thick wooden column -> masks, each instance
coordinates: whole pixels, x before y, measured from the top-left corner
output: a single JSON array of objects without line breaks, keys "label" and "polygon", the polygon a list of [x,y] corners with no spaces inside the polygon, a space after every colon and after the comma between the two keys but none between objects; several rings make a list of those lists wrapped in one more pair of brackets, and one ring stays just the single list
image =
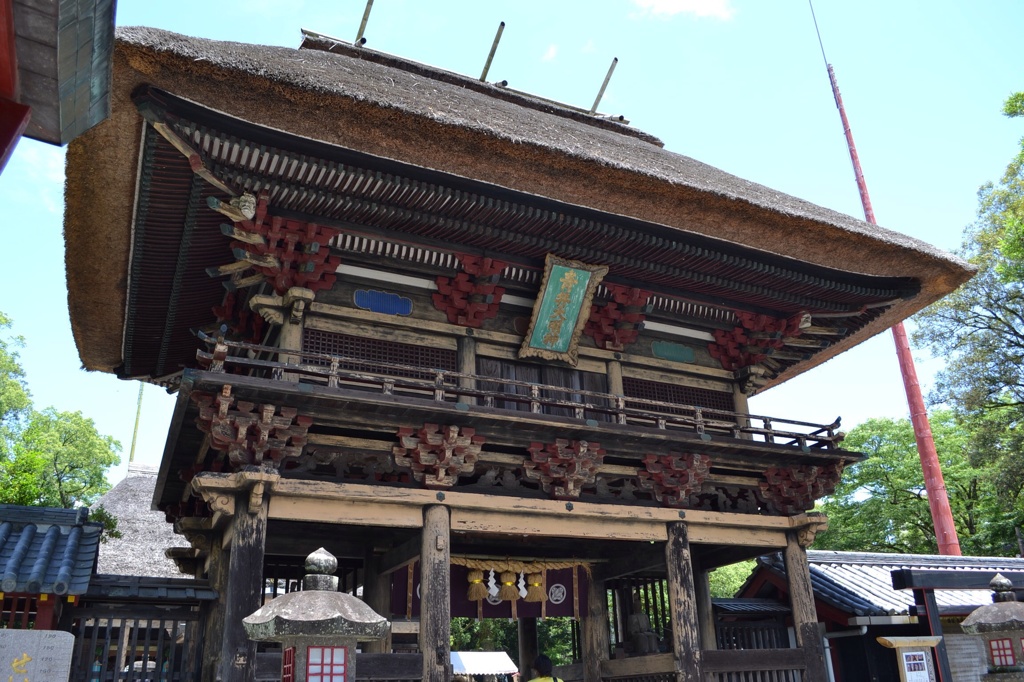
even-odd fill
[{"label": "thick wooden column", "polygon": [[804,651],[806,670],[803,679],[807,682],[827,682],[828,678],[821,632],[818,625],[810,574],[805,547],[800,545],[798,532],[789,532],[787,536],[787,544],[784,554],[784,562],[789,584],[789,590],[794,627],[798,646]]},{"label": "thick wooden column", "polygon": [[262,606],[264,592],[263,573],[266,530],[269,501],[262,482],[257,482],[252,490],[239,492],[235,498],[235,513],[230,524],[232,532],[228,564],[229,575],[226,590],[221,597],[225,604],[225,617],[218,666],[218,679],[224,682],[254,682],[256,643],[248,639],[241,620]]},{"label": "thick wooden column", "polygon": [[666,563],[669,592],[669,608],[672,626],[672,648],[676,661],[679,682],[704,682],[700,629],[698,619],[693,569],[686,525],[682,522],[672,522],[667,524],[668,538],[666,546]]},{"label": "thick wooden column", "polygon": [[707,650],[717,650],[717,639],[709,578],[710,572],[696,565],[694,578],[695,582],[695,596],[702,649]]},{"label": "thick wooden column", "polygon": [[440,505],[431,505],[424,508],[421,544],[420,619],[419,645],[423,658],[423,669],[422,682],[450,682],[451,676],[450,649],[450,513],[447,507]]},{"label": "thick wooden column", "polygon": [[[209,603],[205,619],[202,651],[210,653],[202,658],[202,680],[216,680],[219,657],[215,655],[221,648],[224,627],[226,600],[222,598]],[[210,539],[210,543],[206,574],[211,588],[221,595],[227,595],[228,575],[228,553],[223,547],[224,540],[221,533],[215,531]]]},{"label": "thick wooden column", "polygon": [[[371,609],[390,620],[390,576],[381,574],[380,558],[370,550],[364,564],[363,600]],[[363,652],[379,654],[391,653],[391,633],[383,639],[365,642],[361,644]]]},{"label": "thick wooden column", "polygon": [[518,664],[520,676],[520,680],[528,680],[533,677],[532,666],[539,652],[537,628],[537,618],[520,618],[517,623],[519,646],[519,659]]},{"label": "thick wooden column", "polygon": [[581,642],[584,682],[601,682],[601,663],[609,659],[610,638],[607,595],[604,578],[599,568],[595,568],[590,576],[585,615],[581,619]]}]

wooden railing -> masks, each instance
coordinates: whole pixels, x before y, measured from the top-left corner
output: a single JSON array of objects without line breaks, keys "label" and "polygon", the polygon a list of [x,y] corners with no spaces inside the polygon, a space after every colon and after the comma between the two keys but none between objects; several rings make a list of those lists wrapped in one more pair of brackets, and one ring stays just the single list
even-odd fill
[{"label": "wooden railing", "polygon": [[[199,332],[199,336],[212,350],[196,352],[200,365],[213,372],[231,371],[295,382],[302,380],[321,383],[331,388],[350,387],[376,391],[384,395],[398,394],[441,402],[466,403],[489,407],[513,405],[534,414],[564,414],[595,426],[602,422],[658,429],[687,431],[709,441],[712,435],[747,439],[796,447],[806,452],[812,449],[836,449],[845,435],[838,431],[840,419],[826,425],[655,400],[430,368],[320,353],[306,352],[221,340]],[[499,385],[501,390],[484,390],[480,385]],[[262,359],[284,357],[287,361]]]}]

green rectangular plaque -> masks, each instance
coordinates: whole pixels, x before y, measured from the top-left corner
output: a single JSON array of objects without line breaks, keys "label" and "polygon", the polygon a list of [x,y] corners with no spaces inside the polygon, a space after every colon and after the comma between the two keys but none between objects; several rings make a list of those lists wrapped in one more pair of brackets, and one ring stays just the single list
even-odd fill
[{"label": "green rectangular plaque", "polygon": [[539,295],[535,303],[529,328],[519,353],[520,358],[533,357],[562,361],[574,366],[577,364],[579,339],[589,316],[591,303],[597,287],[608,271],[607,266],[597,266],[564,259],[548,254]]}]

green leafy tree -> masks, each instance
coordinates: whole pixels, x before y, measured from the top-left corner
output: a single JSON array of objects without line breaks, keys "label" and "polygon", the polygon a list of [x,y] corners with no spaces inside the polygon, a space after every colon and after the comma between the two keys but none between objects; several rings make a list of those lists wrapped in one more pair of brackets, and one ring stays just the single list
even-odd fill
[{"label": "green leafy tree", "polygon": [[[873,419],[852,429],[844,444],[844,448],[865,453],[868,458],[847,468],[834,494],[824,500],[821,509],[829,517],[829,529],[815,540],[814,549],[937,554],[937,545],[911,420]],[[940,410],[929,415],[955,525],[963,552],[969,555],[1015,555],[1014,526],[1024,519],[1019,499],[999,499],[996,493],[1000,471],[991,465],[974,465],[971,456],[972,431],[951,410]]]},{"label": "green leafy tree", "polygon": [[21,471],[22,478],[27,476],[34,479],[34,487],[30,488],[36,497],[25,497],[17,503],[69,508],[81,505],[89,506],[110,487],[105,478],[105,470],[119,463],[120,444],[112,438],[98,433],[92,420],[85,417],[79,412],[58,412],[54,407],[41,411],[33,411],[14,446],[13,469]]},{"label": "green leafy tree", "polygon": [[[950,406],[971,432],[970,459],[977,466],[996,466],[1002,471],[995,488],[1000,497],[1017,500],[1024,485],[1024,427],[1024,240],[1024,143],[997,184],[987,184],[979,190],[978,218],[967,228],[960,254],[978,268],[978,274],[952,294],[917,315],[914,340],[946,360],[945,369],[938,374],[932,401]],[[1024,116],[1024,93],[1014,93],[1004,105],[1004,113],[1010,117]]]},{"label": "green leafy tree", "polygon": [[[52,407],[39,411],[34,410],[17,350],[24,344],[22,338],[9,335],[11,320],[0,312],[0,442],[0,503],[30,506],[71,507],[90,505],[110,487],[105,478],[106,469],[119,463],[120,444],[113,438],[99,434],[94,423],[79,412],[61,412]],[[106,530],[105,537],[119,537],[114,517],[100,507],[93,511],[93,518],[104,523]]]},{"label": "green leafy tree", "polygon": [[711,596],[715,598],[731,598],[735,596],[756,567],[756,560],[747,560],[717,568],[709,574],[709,579]]},{"label": "green leafy tree", "polygon": [[9,453],[10,445],[16,436],[20,422],[30,408],[31,400],[25,381],[24,372],[20,364],[17,349],[24,345],[22,337],[9,335],[11,320],[0,311],[0,454],[5,456]]}]

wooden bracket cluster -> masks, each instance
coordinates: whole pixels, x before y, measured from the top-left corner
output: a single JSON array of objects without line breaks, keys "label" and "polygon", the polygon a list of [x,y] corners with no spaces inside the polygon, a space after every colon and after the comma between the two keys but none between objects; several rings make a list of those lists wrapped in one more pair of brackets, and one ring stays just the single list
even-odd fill
[{"label": "wooden bracket cluster", "polygon": [[765,480],[759,483],[762,496],[772,512],[783,515],[793,515],[812,509],[817,499],[833,492],[840,479],[845,463],[841,460],[831,465],[800,465],[786,468],[771,467],[764,472]]},{"label": "wooden bracket cluster", "polygon": [[631,287],[604,282],[603,286],[610,294],[612,299],[601,305],[593,304],[590,311],[590,316],[584,328],[584,333],[593,338],[597,347],[606,350],[621,351],[636,340],[645,318],[645,308],[652,294],[651,292]]},{"label": "wooden bracket cluster", "polygon": [[761,363],[770,355],[777,355],[781,359],[803,359],[808,353],[787,353],[780,351],[785,345],[785,339],[799,337],[803,326],[809,322],[807,316],[801,313],[787,318],[777,318],[766,315],[735,311],[740,324],[731,330],[714,330],[715,341],[709,344],[708,349],[712,357],[719,361],[723,369],[732,371]]},{"label": "wooden bracket cluster", "polygon": [[236,263],[247,263],[249,268],[265,277],[279,296],[292,287],[301,287],[315,291],[332,287],[336,277],[335,273],[341,258],[330,256],[329,241],[341,231],[309,222],[274,216],[267,220],[268,195],[264,192],[257,201],[254,214],[249,217],[226,212],[223,204],[211,197],[210,206],[234,220],[234,225],[222,225],[222,232],[233,239],[232,245]]},{"label": "wooden bracket cluster", "polygon": [[578,499],[584,486],[594,483],[598,469],[603,462],[605,452],[598,443],[590,443],[580,440],[557,439],[554,443],[545,444],[534,442],[529,447],[531,460],[524,462],[524,472],[527,478],[539,481],[543,490],[557,499]]},{"label": "wooden bracket cluster", "polygon": [[667,506],[676,507],[688,505],[690,495],[700,492],[709,473],[711,460],[708,456],[696,453],[660,455],[646,454],[643,459],[646,470],[638,472],[638,482],[641,489],[650,491],[656,500]]},{"label": "wooden bracket cluster", "polygon": [[485,441],[483,437],[475,436],[475,429],[450,425],[440,426],[436,424],[426,423],[419,431],[408,427],[398,429],[399,445],[393,448],[394,461],[397,466],[410,469],[415,480],[423,482],[427,488],[448,488],[455,485],[460,475],[473,472],[482,447]]},{"label": "wooden bracket cluster", "polygon": [[231,394],[231,385],[224,385],[220,393],[216,395],[199,392],[193,393],[191,397],[199,405],[198,428],[210,435],[210,448],[226,453],[231,466],[237,469],[244,466],[267,464],[277,469],[283,459],[298,457],[302,452],[312,418],[299,415],[296,409],[236,400]]},{"label": "wooden bracket cluster", "polygon": [[489,258],[462,254],[456,254],[462,266],[462,271],[453,278],[440,276],[436,278],[437,291],[432,297],[434,306],[446,314],[449,323],[467,327],[479,328],[485,320],[495,317],[505,289],[497,285],[501,273],[506,266],[504,262]]}]

